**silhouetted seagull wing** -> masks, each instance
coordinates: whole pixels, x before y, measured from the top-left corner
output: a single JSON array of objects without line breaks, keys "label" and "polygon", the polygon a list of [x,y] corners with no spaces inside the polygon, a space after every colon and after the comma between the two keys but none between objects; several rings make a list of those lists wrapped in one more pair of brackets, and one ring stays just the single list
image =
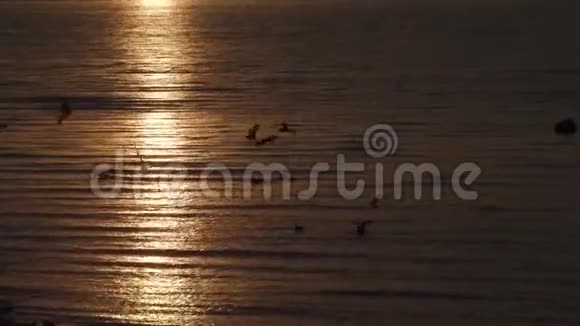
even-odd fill
[{"label": "silhouetted seagull wing", "polygon": [[263,139],[256,141],[256,146],[260,146],[264,145],[268,143],[274,142],[274,141],[279,137],[275,135],[271,135]]},{"label": "silhouetted seagull wing", "polygon": [[248,130],[248,135],[245,137],[248,139],[256,139],[256,137],[257,133],[260,128],[260,125],[258,124],[256,124]]},{"label": "silhouetted seagull wing", "polygon": [[62,124],[64,120],[65,120],[71,116],[72,114],[72,109],[69,101],[65,99],[61,105],[60,114],[58,118],[58,124]]}]

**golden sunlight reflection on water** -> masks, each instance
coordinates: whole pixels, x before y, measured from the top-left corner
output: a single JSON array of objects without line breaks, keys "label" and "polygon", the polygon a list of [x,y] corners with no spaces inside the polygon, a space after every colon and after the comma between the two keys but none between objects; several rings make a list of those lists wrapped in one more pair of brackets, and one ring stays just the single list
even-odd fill
[{"label": "golden sunlight reflection on water", "polygon": [[186,96],[186,91],[181,87],[192,82],[193,74],[185,73],[196,61],[196,57],[204,51],[197,48],[206,46],[189,26],[190,22],[185,17],[176,4],[172,0],[156,1],[149,0],[140,2],[137,6],[128,6],[124,9],[131,13],[122,17],[126,18],[119,26],[118,37],[115,43],[124,59],[131,64],[130,76],[141,91],[137,95],[143,99],[171,101],[183,100]]},{"label": "golden sunlight reflection on water", "polygon": [[146,7],[164,7],[174,5],[175,0],[141,0],[141,4]]},{"label": "golden sunlight reflection on water", "polygon": [[[577,194],[580,138],[561,138],[553,134],[551,120],[571,114],[570,104],[577,100],[571,83],[580,84],[574,44],[554,34],[537,24],[537,15],[517,15],[522,10],[482,10],[445,8],[468,16],[452,21],[439,10],[419,5],[397,10],[378,10],[367,1],[340,2],[196,0],[0,1],[0,29],[2,33],[0,123],[9,125],[0,135],[0,301],[14,307],[18,325],[46,319],[61,325],[209,325],[253,325],[420,324],[426,321],[449,326],[471,323],[502,325],[541,323],[578,325],[577,256],[580,203]],[[434,201],[427,181],[423,201],[412,200],[412,187],[405,187],[405,201],[393,200],[393,173],[398,164],[432,162],[442,169],[444,180],[460,162],[476,162],[485,172],[472,188],[481,192],[481,201],[459,201],[448,182],[443,182],[443,201]],[[156,181],[155,176],[171,173],[170,163],[182,163],[190,173],[186,185],[199,188],[197,176],[210,163],[222,163],[233,173],[235,198],[207,198],[195,189],[182,190]],[[292,172],[292,200],[283,200],[276,181],[272,200],[264,200],[258,178],[250,201],[240,196],[245,168],[252,163],[284,163]],[[390,123],[400,134],[401,145],[395,156],[372,160],[361,145],[365,129],[377,123]],[[348,180],[365,179],[365,192],[358,201],[345,201],[337,191],[336,160],[340,153],[350,163],[364,163],[365,173],[348,173]],[[127,152],[124,166],[115,166],[101,179],[107,190],[121,175],[121,194],[101,199],[90,190],[89,175],[96,165],[113,165],[122,149]],[[318,193],[308,202],[294,196],[310,185],[312,165],[329,162],[331,170],[320,174]],[[375,209],[368,208],[376,188],[375,163],[385,163],[385,200]],[[258,147],[244,136],[254,123],[262,124],[258,138],[279,135],[275,143]],[[75,113],[61,126],[55,122],[62,96],[70,97]],[[364,219],[375,221],[364,240],[359,238],[352,223]],[[136,150],[150,166],[147,179],[135,180],[140,164]],[[297,134],[277,133],[281,121],[288,121]],[[209,184],[218,191],[225,185],[214,172]],[[306,232],[295,233],[295,225],[304,225]],[[144,190],[134,198],[133,187]],[[535,51],[540,45],[550,51]]]},{"label": "golden sunlight reflection on water", "polygon": [[[188,208],[182,206],[184,199],[177,195],[165,192],[159,193],[154,193],[135,198],[135,208],[144,212],[151,212],[164,218],[143,218],[134,220],[134,227],[146,230],[154,230],[150,233],[139,237],[132,243],[133,249],[138,254],[121,258],[132,270],[122,274],[117,281],[128,295],[125,314],[136,321],[143,322],[155,321],[161,324],[184,325],[191,314],[191,307],[198,305],[197,299],[212,291],[212,283],[202,277],[194,277],[190,273],[196,269],[183,268],[184,261],[180,254],[172,254],[198,249],[191,244],[198,242],[199,238],[204,238],[206,227],[202,219],[184,219],[183,216],[189,212]],[[195,316],[196,322],[206,322],[203,316]]]},{"label": "golden sunlight reflection on water", "polygon": [[[162,181],[166,176],[160,166],[175,162],[181,151],[191,142],[186,135],[194,129],[177,112],[168,110],[137,112],[135,125],[134,144],[127,144],[128,148],[134,148],[135,154],[142,157],[141,168],[146,176],[154,176],[153,180],[143,179],[132,187],[139,188],[134,197],[134,209],[143,213],[148,212],[164,217],[136,219],[132,223],[135,228],[156,230],[145,236],[140,236],[132,244],[135,255],[128,255],[119,258],[132,269],[115,280],[127,295],[125,313],[137,322],[149,322],[154,321],[165,324],[184,324],[186,310],[196,304],[195,297],[209,290],[203,279],[191,280],[191,275],[186,275],[179,267],[179,257],[164,253],[190,250],[189,241],[200,235],[204,227],[192,225],[203,220],[189,221],[179,217],[188,212],[187,204],[191,201],[186,192],[173,184],[164,185]],[[122,25],[121,39],[117,41],[128,62],[134,65],[132,77],[133,81],[142,91],[138,96],[144,99],[168,101],[184,100],[185,95],[179,86],[190,82],[189,75],[181,71],[194,60],[188,52],[188,37],[172,0],[142,0],[138,6],[126,10],[135,10]]]}]

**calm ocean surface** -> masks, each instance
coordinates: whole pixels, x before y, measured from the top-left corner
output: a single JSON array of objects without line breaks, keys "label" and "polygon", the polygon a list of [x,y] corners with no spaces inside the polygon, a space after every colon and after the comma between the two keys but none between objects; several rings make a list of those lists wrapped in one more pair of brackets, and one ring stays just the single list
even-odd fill
[{"label": "calm ocean surface", "polygon": [[[482,1],[468,5],[459,2],[415,1],[402,5],[378,1],[185,1],[28,1],[0,1],[0,122],[10,126],[0,134],[0,299],[13,303],[19,320],[49,319],[68,324],[195,325],[578,325],[580,321],[580,262],[579,139],[558,137],[551,132],[554,121],[567,116],[580,117],[580,55],[578,5],[532,5],[514,1]],[[443,177],[443,200],[393,200],[393,173],[397,164],[435,162]],[[292,200],[283,200],[277,185],[272,200],[264,200],[257,185],[251,200],[240,196],[244,167],[253,162],[286,164],[292,173]],[[114,199],[96,198],[89,188],[89,175],[95,165],[114,162],[116,151],[125,149],[123,192]],[[397,154],[376,160],[365,153],[362,141],[366,127],[387,122],[399,133]],[[359,200],[345,201],[336,190],[336,154],[344,154],[347,161],[367,163],[367,172],[348,175],[351,187],[357,177],[367,180],[365,193]],[[200,176],[211,162],[224,164],[233,175],[234,198],[209,198],[200,191]],[[460,201],[449,186],[452,170],[462,162],[476,162],[484,172],[472,188],[481,195],[477,201]],[[275,133],[279,122],[288,121],[297,134],[285,134],[272,144],[258,148],[244,137],[253,123],[261,123],[260,138]],[[320,176],[318,194],[310,201],[297,200],[297,193],[307,188],[310,167],[317,162],[329,162],[331,171]],[[385,165],[385,198],[378,209],[368,208],[374,190],[374,164],[379,162]],[[55,124],[62,97],[71,98],[74,114],[62,125]],[[375,220],[366,237],[358,238],[351,223],[367,219]],[[172,181],[176,166],[188,175],[176,186]],[[214,190],[225,188],[216,173],[208,181]],[[141,167],[139,154],[148,166],[142,179],[133,177]],[[424,196],[431,198],[431,183],[426,179]],[[305,233],[295,234],[294,224],[305,225]]]}]

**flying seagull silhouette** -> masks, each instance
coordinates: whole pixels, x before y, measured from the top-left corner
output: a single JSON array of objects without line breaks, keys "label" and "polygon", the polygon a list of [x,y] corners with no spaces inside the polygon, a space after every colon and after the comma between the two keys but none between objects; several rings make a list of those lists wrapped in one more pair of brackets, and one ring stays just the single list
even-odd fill
[{"label": "flying seagull silhouette", "polygon": [[135,150],[140,162],[140,166],[142,171],[146,171],[148,169],[148,165],[145,161],[143,156],[141,154],[136,144],[135,146]]},{"label": "flying seagull silhouette", "polygon": [[256,138],[257,133],[260,128],[260,124],[256,124],[248,130],[248,135],[245,137],[250,140],[255,140]]},{"label": "flying seagull silhouette", "polygon": [[359,223],[354,223],[356,226],[356,231],[359,236],[360,237],[364,236],[366,233],[367,226],[373,223],[373,221],[371,220],[366,220]]},{"label": "flying seagull silhouette", "polygon": [[262,146],[268,143],[269,143],[273,142],[278,139],[278,136],[274,135],[270,135],[272,136],[269,136],[260,140],[257,140],[255,144],[257,146]]},{"label": "flying seagull silhouette", "polygon": [[61,105],[60,114],[58,120],[58,124],[62,124],[64,120],[65,120],[71,116],[72,114],[72,109],[70,103],[68,99],[63,100],[63,101]]}]

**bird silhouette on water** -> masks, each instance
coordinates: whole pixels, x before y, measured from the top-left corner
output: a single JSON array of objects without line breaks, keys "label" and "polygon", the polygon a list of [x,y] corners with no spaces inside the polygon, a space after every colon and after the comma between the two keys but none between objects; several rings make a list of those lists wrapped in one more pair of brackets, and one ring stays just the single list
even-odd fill
[{"label": "bird silhouette on water", "polygon": [[246,138],[250,140],[255,140],[257,135],[257,133],[260,128],[260,124],[256,124],[248,130],[248,134],[247,134]]},{"label": "bird silhouette on water", "polygon": [[284,122],[282,122],[278,131],[284,133],[296,133],[296,130],[289,128],[289,127],[288,123]]},{"label": "bird silhouette on water", "polygon": [[72,115],[72,110],[70,102],[68,99],[64,99],[61,105],[60,114],[58,118],[58,124],[61,124]]},{"label": "bird silhouette on water", "polygon": [[576,133],[577,131],[577,126],[576,122],[572,119],[570,117],[559,122],[555,125],[554,130],[556,134],[565,135],[572,135]]},{"label": "bird silhouette on water", "polygon": [[255,145],[258,146],[262,146],[268,143],[269,143],[273,142],[279,138],[277,135],[272,135],[267,137],[256,141]]},{"label": "bird silhouette on water", "polygon": [[367,228],[367,226],[368,226],[374,222],[371,220],[366,220],[359,223],[354,223],[356,226],[356,231],[359,237],[361,237],[365,236]]},{"label": "bird silhouette on water", "polygon": [[294,232],[297,233],[303,233],[305,229],[304,226],[296,224],[295,224],[294,228]]}]

